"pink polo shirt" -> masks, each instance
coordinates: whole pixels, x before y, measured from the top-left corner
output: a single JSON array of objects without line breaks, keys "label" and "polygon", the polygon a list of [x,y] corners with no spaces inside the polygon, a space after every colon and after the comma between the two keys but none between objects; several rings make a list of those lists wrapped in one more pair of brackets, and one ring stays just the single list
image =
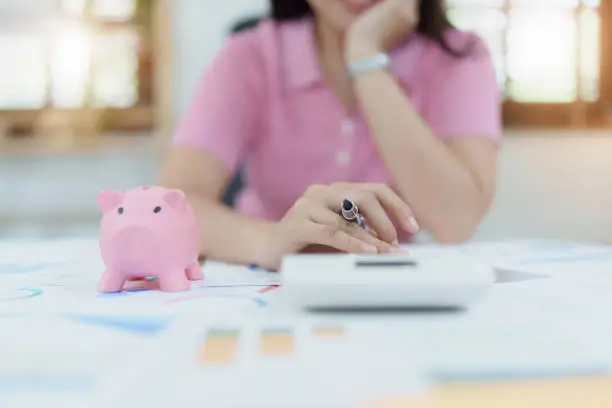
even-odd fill
[{"label": "pink polo shirt", "polygon": [[[173,145],[199,149],[213,154],[232,172],[244,164],[245,187],[238,198],[237,209],[252,216],[274,220],[279,220],[310,185],[338,182],[367,182],[390,183],[390,176],[377,151],[363,115],[348,116],[343,107],[324,83],[318,64],[311,19],[280,23],[265,20],[252,30],[237,34],[228,40],[202,76],[190,106],[175,130]],[[392,71],[434,133],[441,139],[458,138],[465,135],[478,135],[500,141],[501,134],[499,93],[492,61],[483,42],[472,34],[450,29],[447,36],[451,43],[460,46],[476,40],[476,55],[457,60],[447,54],[436,44],[418,34],[414,34],[392,53]]]}]

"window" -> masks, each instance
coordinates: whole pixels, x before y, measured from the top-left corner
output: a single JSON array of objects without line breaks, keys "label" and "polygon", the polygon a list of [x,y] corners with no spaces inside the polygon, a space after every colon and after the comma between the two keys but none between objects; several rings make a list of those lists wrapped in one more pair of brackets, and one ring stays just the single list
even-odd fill
[{"label": "window", "polygon": [[610,1],[606,0],[447,0],[450,19],[457,27],[474,30],[486,41],[493,55],[498,81],[504,102],[504,118],[507,125],[573,126],[577,127],[600,126],[606,122],[605,102],[610,100],[609,83],[610,74],[603,68],[610,59],[610,35],[606,35],[607,27],[611,21]]},{"label": "window", "polygon": [[103,112],[103,126],[105,130],[150,130],[153,125],[153,85],[152,0],[35,0],[0,0],[0,8],[5,17],[0,17],[0,61],[11,61],[0,65],[0,118],[5,119],[16,132],[30,132],[40,116],[51,111],[68,117],[94,111]]}]

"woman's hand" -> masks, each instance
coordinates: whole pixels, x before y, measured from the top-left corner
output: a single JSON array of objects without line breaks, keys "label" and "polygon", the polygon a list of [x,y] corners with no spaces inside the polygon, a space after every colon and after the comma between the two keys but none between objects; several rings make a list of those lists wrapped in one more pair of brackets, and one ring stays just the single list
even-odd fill
[{"label": "woman's hand", "polygon": [[[270,233],[267,246],[268,250],[263,259],[264,267],[275,269],[279,267],[282,256],[291,253],[297,253],[310,246],[321,246],[349,253],[370,253],[368,254],[402,252],[398,247],[398,237],[396,229],[387,214],[392,214],[406,231],[413,233],[419,231],[410,207],[390,189],[382,184],[334,184],[327,186],[312,186],[306,192],[294,205]],[[368,225],[369,229],[364,228],[345,220],[340,213],[343,199],[349,199],[355,202]]]},{"label": "woman's hand", "polygon": [[346,58],[351,61],[370,57],[377,53],[387,51],[403,38],[407,33],[418,25],[419,17],[418,9],[419,5],[419,0],[384,0],[361,15],[353,24],[347,34]]}]

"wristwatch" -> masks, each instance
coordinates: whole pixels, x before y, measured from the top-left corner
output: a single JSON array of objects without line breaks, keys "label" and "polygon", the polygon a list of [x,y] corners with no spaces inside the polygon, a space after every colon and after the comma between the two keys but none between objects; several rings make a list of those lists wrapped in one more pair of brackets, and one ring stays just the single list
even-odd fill
[{"label": "wristwatch", "polygon": [[358,61],[352,62],[348,65],[348,72],[350,77],[355,77],[367,72],[383,69],[387,69],[391,67],[391,60],[390,56],[386,53],[379,53],[372,57]]}]

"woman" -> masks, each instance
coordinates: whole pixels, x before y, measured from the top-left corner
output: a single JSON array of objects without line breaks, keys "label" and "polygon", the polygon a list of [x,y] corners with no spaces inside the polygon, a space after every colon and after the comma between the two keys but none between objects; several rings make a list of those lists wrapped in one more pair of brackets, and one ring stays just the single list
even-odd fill
[{"label": "woman", "polygon": [[[421,228],[442,242],[453,243],[468,239],[486,213],[494,195],[497,151],[501,136],[498,93],[492,61],[482,41],[474,35],[452,28],[446,18],[442,0],[271,0],[272,16],[247,32],[235,35],[228,41],[205,72],[191,104],[178,127],[159,184],[184,191],[197,211],[201,225],[202,255],[221,261],[278,268],[282,255],[316,247],[356,253],[385,253],[398,251],[399,242],[408,242]],[[235,211],[221,205],[219,199],[232,174],[244,161],[246,182]],[[339,215],[344,198],[354,201],[370,227],[366,229],[346,221]]]}]

